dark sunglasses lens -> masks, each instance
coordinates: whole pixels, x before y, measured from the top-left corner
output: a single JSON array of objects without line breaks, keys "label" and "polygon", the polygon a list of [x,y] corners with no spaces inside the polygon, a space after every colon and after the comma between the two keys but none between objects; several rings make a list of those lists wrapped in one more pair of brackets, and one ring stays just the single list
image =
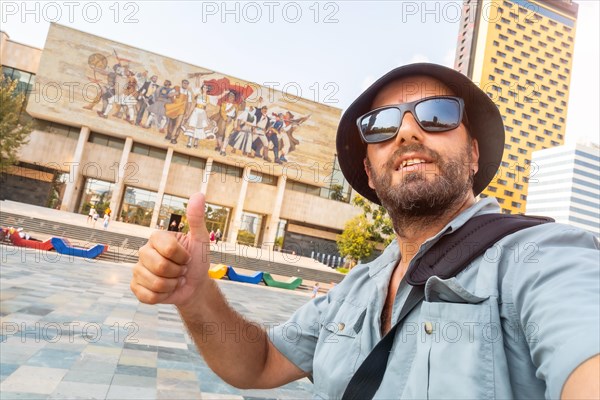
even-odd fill
[{"label": "dark sunglasses lens", "polygon": [[363,117],[360,122],[360,128],[366,141],[369,143],[375,143],[384,141],[395,135],[399,127],[401,116],[400,110],[396,108],[385,108],[387,109],[378,110],[368,114]]},{"label": "dark sunglasses lens", "polygon": [[460,105],[458,101],[454,99],[431,99],[421,102],[415,106],[415,113],[422,127],[427,131],[442,131],[456,128],[460,123],[461,118],[460,113]]}]

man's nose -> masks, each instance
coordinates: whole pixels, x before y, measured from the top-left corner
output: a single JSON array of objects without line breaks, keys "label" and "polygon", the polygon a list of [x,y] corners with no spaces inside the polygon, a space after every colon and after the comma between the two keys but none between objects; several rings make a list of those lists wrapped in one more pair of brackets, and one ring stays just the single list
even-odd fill
[{"label": "man's nose", "polygon": [[408,144],[412,142],[421,142],[424,136],[424,132],[416,120],[414,116],[411,112],[405,112],[402,118],[401,125],[395,140],[399,144]]}]

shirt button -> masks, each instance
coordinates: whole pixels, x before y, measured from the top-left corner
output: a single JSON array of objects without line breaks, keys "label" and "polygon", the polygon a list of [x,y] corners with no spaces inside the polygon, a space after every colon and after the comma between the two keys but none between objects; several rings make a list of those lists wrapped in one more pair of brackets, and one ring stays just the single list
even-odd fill
[{"label": "shirt button", "polygon": [[339,331],[343,331],[345,327],[345,324],[343,323],[339,323],[338,326]]},{"label": "shirt button", "polygon": [[428,321],[424,323],[424,329],[427,335],[428,334],[432,334],[433,330],[433,326],[431,322]]}]

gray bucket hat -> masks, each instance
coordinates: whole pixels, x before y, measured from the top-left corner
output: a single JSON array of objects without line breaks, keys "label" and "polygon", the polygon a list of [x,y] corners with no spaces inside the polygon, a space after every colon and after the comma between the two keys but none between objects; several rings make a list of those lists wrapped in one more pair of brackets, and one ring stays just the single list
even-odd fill
[{"label": "gray bucket hat", "polygon": [[406,77],[419,75],[432,77],[440,81],[450,88],[456,96],[460,97],[464,100],[465,110],[469,124],[470,135],[477,140],[479,147],[479,168],[474,178],[473,194],[477,195],[483,191],[494,177],[500,164],[503,154],[505,139],[504,125],[499,110],[492,100],[468,78],[462,74],[452,69],[440,65],[427,63],[416,63],[403,66],[392,70],[375,82],[356,99],[343,114],[338,127],[336,142],[338,159],[342,171],[346,179],[356,191],[374,203],[381,204],[374,190],[369,187],[363,161],[366,156],[366,144],[361,140],[356,122],[357,118],[370,111],[374,99],[379,91],[390,82]]}]

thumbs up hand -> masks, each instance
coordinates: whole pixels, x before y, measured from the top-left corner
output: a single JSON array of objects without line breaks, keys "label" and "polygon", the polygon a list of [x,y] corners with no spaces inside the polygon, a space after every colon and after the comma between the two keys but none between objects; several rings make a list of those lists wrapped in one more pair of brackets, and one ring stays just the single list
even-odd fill
[{"label": "thumbs up hand", "polygon": [[183,306],[189,303],[202,294],[205,286],[211,282],[208,273],[209,265],[209,238],[205,223],[205,200],[203,194],[195,194],[190,199],[187,209],[187,220],[190,228],[188,234],[160,231],[154,232],[147,243],[140,249],[138,262],[133,269],[133,276],[130,285],[132,291],[141,302],[151,304],[163,303]]}]

